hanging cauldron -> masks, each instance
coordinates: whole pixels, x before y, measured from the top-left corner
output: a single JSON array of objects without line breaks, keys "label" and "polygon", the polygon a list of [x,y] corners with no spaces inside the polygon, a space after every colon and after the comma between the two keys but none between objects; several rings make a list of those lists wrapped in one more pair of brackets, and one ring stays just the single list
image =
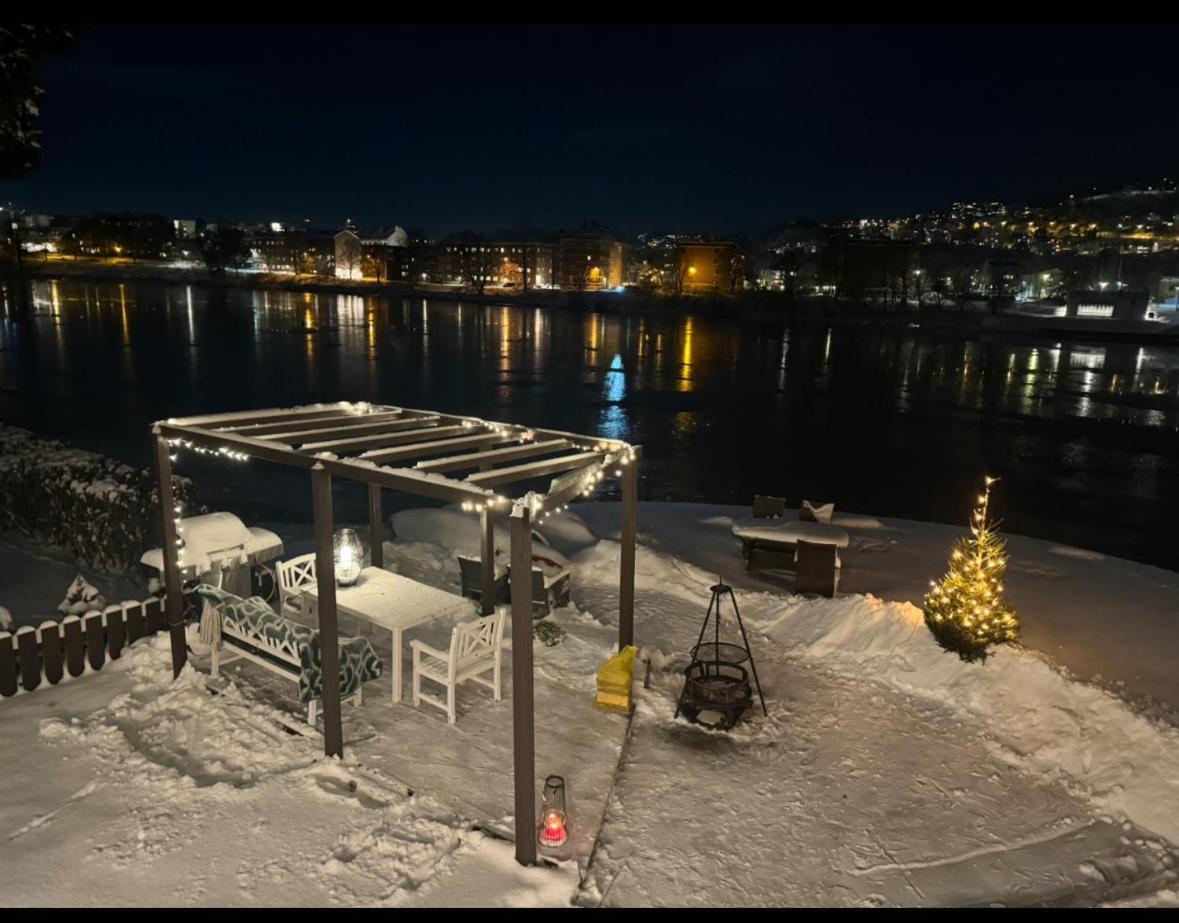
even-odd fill
[{"label": "hanging cauldron", "polygon": [[[731,588],[721,582],[711,587],[712,595],[697,643],[691,650],[692,659],[685,671],[685,682],[677,705],[676,716],[682,713],[688,720],[723,730],[731,729],[752,704],[752,688],[749,681],[751,672],[763,709],[763,713],[767,713],[761,688],[741,617]],[[720,607],[725,594],[731,601],[741,634],[742,645],[720,641]],[[712,641],[705,641],[710,619],[713,623]],[[712,720],[705,720],[705,714],[716,715]]]}]

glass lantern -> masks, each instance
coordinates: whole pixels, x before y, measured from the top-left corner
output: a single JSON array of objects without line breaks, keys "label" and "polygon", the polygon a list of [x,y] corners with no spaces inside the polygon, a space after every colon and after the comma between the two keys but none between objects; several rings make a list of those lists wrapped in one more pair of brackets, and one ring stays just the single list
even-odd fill
[{"label": "glass lantern", "polygon": [[558,847],[565,843],[568,835],[565,790],[565,781],[560,775],[550,775],[546,777],[541,800],[541,821],[538,837],[539,844],[546,847]]},{"label": "glass lantern", "polygon": [[348,527],[335,532],[333,540],[333,556],[336,581],[339,586],[349,586],[355,584],[359,577],[363,566],[364,546],[356,532]]}]

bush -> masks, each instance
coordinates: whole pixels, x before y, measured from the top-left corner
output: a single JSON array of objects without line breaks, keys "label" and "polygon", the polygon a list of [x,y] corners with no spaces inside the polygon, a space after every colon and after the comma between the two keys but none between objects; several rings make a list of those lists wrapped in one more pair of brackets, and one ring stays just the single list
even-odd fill
[{"label": "bush", "polygon": [[[36,439],[30,432],[0,424],[0,529],[15,530],[40,543],[65,549],[88,566],[113,571],[127,570],[136,563],[145,549],[162,544],[156,475],[151,468],[138,469],[99,454],[70,447],[60,442]],[[173,477],[173,490],[177,501],[189,506],[191,480]]]},{"label": "bush", "polygon": [[546,619],[534,623],[534,636],[547,646],[555,646],[560,643],[564,635],[563,629],[555,622]]}]

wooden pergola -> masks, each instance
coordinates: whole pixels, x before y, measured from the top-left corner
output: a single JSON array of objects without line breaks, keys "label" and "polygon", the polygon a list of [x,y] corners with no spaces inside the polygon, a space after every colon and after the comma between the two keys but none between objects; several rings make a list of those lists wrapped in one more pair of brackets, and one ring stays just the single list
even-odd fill
[{"label": "wooden pergola", "polygon": [[[187,660],[177,534],[179,511],[174,506],[171,475],[172,453],[180,447],[240,460],[252,458],[310,471],[317,574],[334,574],[331,478],[337,477],[368,484],[371,562],[383,567],[382,487],[457,504],[481,516],[482,609],[485,615],[494,610],[494,523],[497,513],[510,519],[514,783],[517,861],[532,865],[536,852],[534,717],[532,602],[532,524],[590,491],[605,477],[620,477],[622,492],[621,562],[619,580],[619,649],[633,642],[634,576],[639,448],[621,441],[488,421],[477,418],[375,404],[342,402],[161,420],[152,426],[162,515],[166,616],[170,632],[174,674],[179,674]],[[321,580],[318,589],[319,630],[321,634],[325,754],[342,756],[343,743],[340,701],[337,613],[334,580]],[[547,491],[510,495],[550,477]]]}]

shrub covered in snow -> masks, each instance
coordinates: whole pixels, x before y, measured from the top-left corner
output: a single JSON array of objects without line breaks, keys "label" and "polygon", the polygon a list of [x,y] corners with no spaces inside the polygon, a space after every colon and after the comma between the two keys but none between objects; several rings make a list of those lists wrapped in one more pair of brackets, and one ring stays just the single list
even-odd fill
[{"label": "shrub covered in snow", "polygon": [[[139,469],[99,454],[70,447],[60,442],[37,439],[30,432],[0,424],[0,529],[16,530],[39,542],[66,549],[89,566],[120,571],[134,565],[145,548],[161,545],[159,505],[154,472],[149,468]],[[174,477],[172,486],[178,500],[190,508],[191,481]]]},{"label": "shrub covered in snow", "polygon": [[63,600],[58,607],[58,611],[65,615],[82,615],[91,611],[105,609],[106,601],[98,589],[87,582],[80,573],[70,585]]},{"label": "shrub covered in snow", "polygon": [[547,646],[555,646],[560,643],[564,635],[563,629],[556,622],[545,619],[534,623],[534,633],[535,637]]}]

